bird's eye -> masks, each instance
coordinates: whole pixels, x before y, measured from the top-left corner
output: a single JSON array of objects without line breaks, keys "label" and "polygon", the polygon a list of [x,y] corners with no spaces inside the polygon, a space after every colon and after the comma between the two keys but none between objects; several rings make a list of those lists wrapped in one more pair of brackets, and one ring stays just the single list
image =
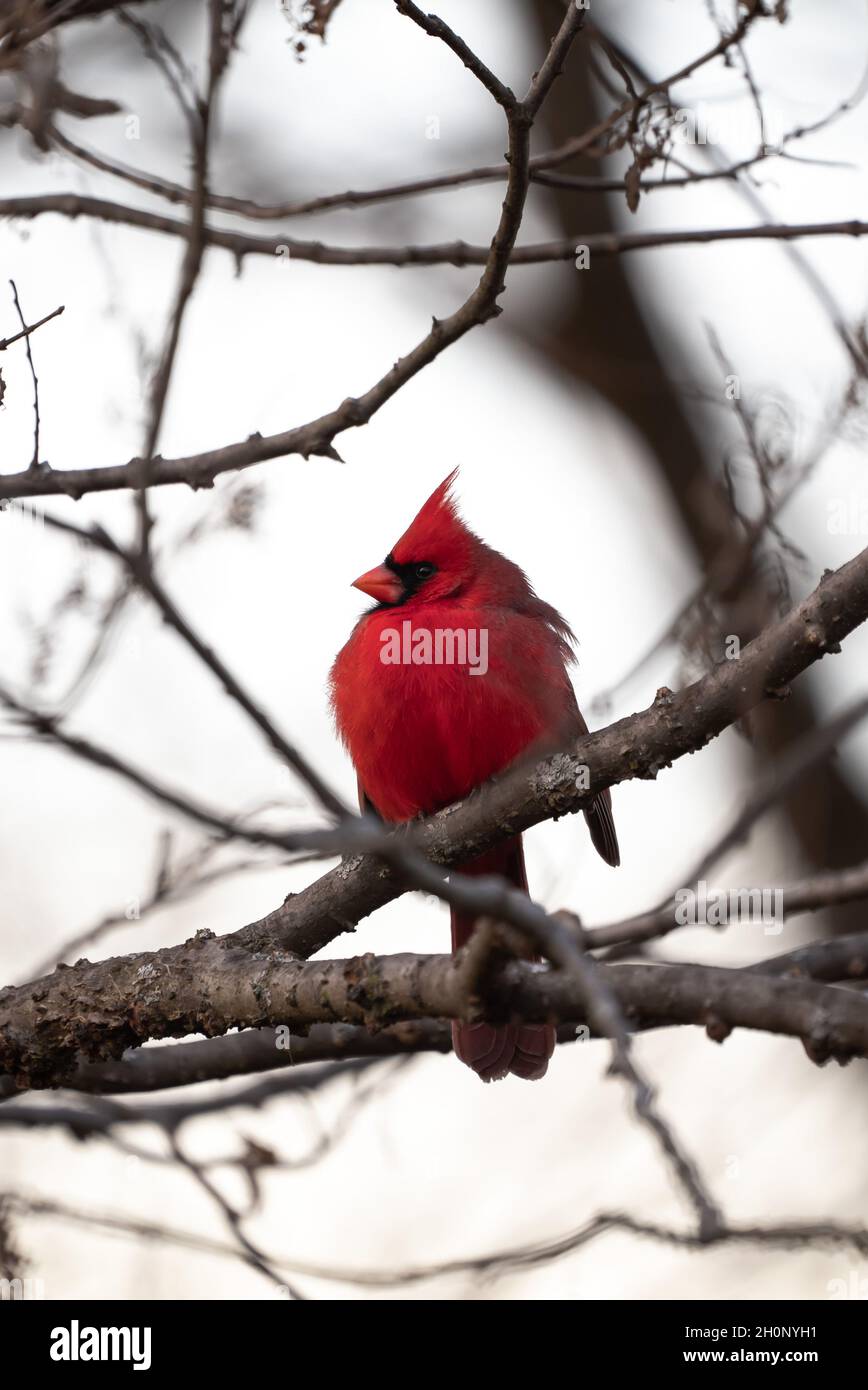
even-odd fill
[{"label": "bird's eye", "polygon": [[415,578],[422,580],[427,579],[435,572],[435,568],[433,564],[425,562],[414,565],[414,572]]}]

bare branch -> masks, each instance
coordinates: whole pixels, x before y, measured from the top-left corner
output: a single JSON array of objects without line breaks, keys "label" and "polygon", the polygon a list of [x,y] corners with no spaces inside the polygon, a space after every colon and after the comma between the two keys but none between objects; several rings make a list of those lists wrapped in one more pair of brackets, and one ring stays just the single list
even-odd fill
[{"label": "bare branch", "polygon": [[[34,446],[30,469],[36,469],[39,461],[40,418],[38,380],[35,369],[30,342],[30,335],[38,324],[28,328],[20,303],[17,288],[14,281],[10,280],[15,306],[22,326],[21,331],[16,337],[24,338],[26,350],[33,386],[34,408]],[[55,310],[53,314],[46,317],[54,317],[60,310]],[[45,318],[39,322],[46,322]]]},{"label": "bare branch", "polygon": [[[551,1240],[425,1266],[410,1266],[394,1270],[343,1269],[269,1255],[270,1264],[310,1278],[376,1288],[410,1285],[448,1276],[501,1277],[518,1269],[531,1268],[562,1258],[612,1230],[622,1230],[634,1235],[694,1250],[722,1244],[755,1244],[765,1248],[843,1247],[864,1255],[868,1250],[868,1229],[827,1222],[772,1225],[727,1225],[704,1238],[693,1231],[679,1231],[617,1212],[603,1212],[589,1220],[584,1226]],[[239,1258],[236,1246],[160,1224],[69,1206],[55,1201],[14,1193],[6,1197],[9,1207],[23,1214],[50,1216],[116,1235],[123,1234],[140,1239],[163,1242],[221,1257]]]},{"label": "bare branch", "polygon": [[439,39],[456,54],[464,65],[482,84],[506,112],[514,111],[518,103],[512,90],[498,79],[460,37],[438,16],[424,13],[410,0],[394,0],[398,11],[412,19],[428,35]]},{"label": "bare branch", "polygon": [[7,338],[0,340],[0,351],[4,351],[23,338],[27,337],[47,322],[63,313],[65,309],[65,305],[61,305],[30,326],[24,326],[20,331]]}]

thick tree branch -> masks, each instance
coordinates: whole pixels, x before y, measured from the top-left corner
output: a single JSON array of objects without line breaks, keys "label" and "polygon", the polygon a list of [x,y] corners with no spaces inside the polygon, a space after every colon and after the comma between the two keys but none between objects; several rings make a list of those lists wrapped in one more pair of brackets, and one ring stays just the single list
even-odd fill
[{"label": "thick tree branch", "polygon": [[[364,1027],[348,1024],[314,1024],[305,1035],[279,1033],[275,1028],[262,1028],[176,1045],[157,1046],[131,1050],[118,1061],[81,1064],[64,1085],[70,1090],[92,1094],[146,1093],[325,1061],[338,1061],[350,1058],[384,1058],[427,1052],[451,1052],[450,1026],[442,1020],[413,1020],[373,1032]],[[744,968],[752,971],[828,983],[868,980],[868,931],[815,942]],[[576,1042],[577,1025],[575,1020],[558,1028],[559,1044]],[[11,1076],[0,1076],[0,1100],[18,1094]]]},{"label": "thick tree branch", "polygon": [[[374,1029],[416,1020],[485,1016],[493,1020],[568,1021],[594,1028],[582,983],[565,971],[540,969],[521,961],[507,961],[488,971],[483,1001],[476,994],[472,957],[398,955],[304,962],[280,955],[256,956],[202,932],[191,943],[149,956],[133,956],[62,971],[42,983],[0,993],[0,1062],[21,1086],[43,1087],[65,1082],[79,1057],[119,1056],[142,1039],[281,1025],[303,1030],[313,1024],[351,1024]],[[772,972],[736,970],[688,964],[629,964],[600,965],[599,970],[633,1028],[687,1024],[705,1027],[717,1042],[738,1026],[802,1039],[816,1061],[868,1056],[868,998],[851,990]]]}]

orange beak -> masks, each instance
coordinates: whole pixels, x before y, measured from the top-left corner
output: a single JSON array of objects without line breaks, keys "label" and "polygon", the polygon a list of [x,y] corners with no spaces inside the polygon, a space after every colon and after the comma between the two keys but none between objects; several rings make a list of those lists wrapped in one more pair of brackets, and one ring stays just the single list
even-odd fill
[{"label": "orange beak", "polygon": [[352,586],[380,602],[395,603],[400,599],[403,592],[403,587],[399,578],[385,565],[381,565],[364,574],[354,581]]}]

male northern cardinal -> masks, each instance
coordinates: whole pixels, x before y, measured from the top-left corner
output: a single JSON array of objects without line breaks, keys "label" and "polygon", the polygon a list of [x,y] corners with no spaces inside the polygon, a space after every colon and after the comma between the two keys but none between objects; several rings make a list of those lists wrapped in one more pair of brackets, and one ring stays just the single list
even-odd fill
[{"label": "male northern cardinal", "polygon": [[[388,822],[402,822],[453,803],[514,762],[561,748],[588,731],[566,670],[574,660],[571,629],[554,608],[539,599],[521,569],[475,535],[459,517],[451,491],[457,469],[438,486],[382,564],[354,581],[354,586],[377,601],[359,620],[331,671],[331,697],[337,728],[357,770],[360,804]],[[556,1040],[552,1025],[452,1023],[455,1054],[488,1082],[511,1073],[529,1080],[543,1077]],[[520,834],[459,868],[465,875],[500,874],[524,891],[528,891]],[[585,813],[594,846],[608,865],[620,864],[609,790],[602,791]],[[462,946],[474,929],[475,919],[452,910],[452,951]]]}]

